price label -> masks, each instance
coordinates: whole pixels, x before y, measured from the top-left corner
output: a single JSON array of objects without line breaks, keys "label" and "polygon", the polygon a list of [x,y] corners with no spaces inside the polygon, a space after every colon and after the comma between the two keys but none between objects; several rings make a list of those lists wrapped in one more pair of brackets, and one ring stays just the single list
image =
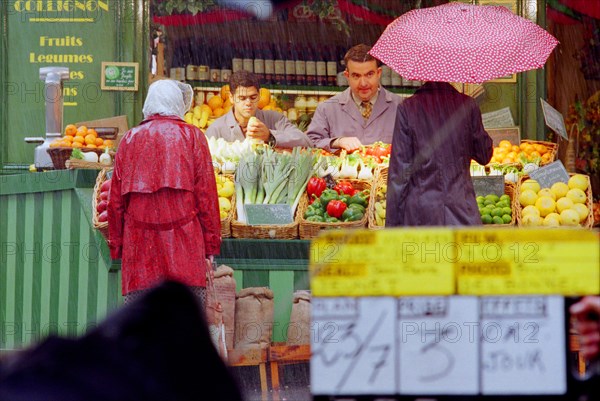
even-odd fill
[{"label": "price label", "polygon": [[137,91],[139,83],[139,63],[111,62],[101,62],[101,89],[104,90],[127,91]]},{"label": "price label", "polygon": [[326,232],[312,242],[310,258],[311,288],[315,296],[439,295],[448,295],[454,293],[454,267],[453,262],[456,250],[451,229],[441,228],[432,229],[390,229],[374,231],[360,230]]},{"label": "price label", "polygon": [[550,163],[531,172],[530,175],[531,178],[537,180],[542,188],[550,188],[553,184],[557,182],[561,182],[568,183],[570,176],[566,169],[560,160]]}]

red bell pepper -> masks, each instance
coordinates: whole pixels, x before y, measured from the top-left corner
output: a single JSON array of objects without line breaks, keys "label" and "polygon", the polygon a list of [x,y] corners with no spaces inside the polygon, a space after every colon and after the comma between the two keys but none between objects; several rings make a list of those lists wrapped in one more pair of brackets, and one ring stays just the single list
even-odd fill
[{"label": "red bell pepper", "polygon": [[327,208],[326,210],[328,215],[340,219],[345,210],[346,210],[347,206],[343,201],[339,200],[332,200],[327,204]]},{"label": "red bell pepper", "polygon": [[344,194],[352,196],[353,194],[354,189],[351,183],[347,181],[339,181],[334,187],[333,189],[341,195]]},{"label": "red bell pepper", "polygon": [[[307,187],[307,193],[310,200],[320,197],[322,193],[327,187],[327,183],[323,178],[315,177],[311,177],[308,182]],[[313,194],[315,195],[313,198]]]}]

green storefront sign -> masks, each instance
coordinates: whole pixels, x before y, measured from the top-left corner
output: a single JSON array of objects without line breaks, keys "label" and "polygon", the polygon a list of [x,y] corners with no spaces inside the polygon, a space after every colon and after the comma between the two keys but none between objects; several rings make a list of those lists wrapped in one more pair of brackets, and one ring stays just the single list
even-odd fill
[{"label": "green storefront sign", "polygon": [[135,62],[140,66],[137,76],[146,77],[145,46],[139,46],[146,41],[147,24],[145,20],[148,15],[142,0],[9,0],[0,2],[0,31],[2,35],[0,58],[0,82],[2,90],[0,94],[0,137],[2,145],[0,160],[1,164],[30,164],[33,160],[33,145],[24,142],[24,137],[45,136],[45,113],[44,82],[39,79],[39,69],[43,67],[58,66],[69,68],[69,79],[63,83],[64,109],[63,127],[68,123],[91,120],[127,114],[130,127],[140,121],[140,110],[145,88],[145,79],[131,93],[102,89],[103,68],[101,62]]}]

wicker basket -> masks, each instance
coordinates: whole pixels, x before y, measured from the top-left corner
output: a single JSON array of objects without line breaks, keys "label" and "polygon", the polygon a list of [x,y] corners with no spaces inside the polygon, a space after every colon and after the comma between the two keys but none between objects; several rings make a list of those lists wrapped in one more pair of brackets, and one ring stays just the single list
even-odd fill
[{"label": "wicker basket", "polygon": [[368,228],[374,230],[383,229],[385,226],[378,226],[376,223],[375,211],[376,193],[378,188],[387,183],[388,175],[388,166],[383,166],[378,168],[375,175],[374,184],[370,195],[368,209],[367,207],[368,221]]},{"label": "wicker basket", "polygon": [[68,159],[65,163],[66,169],[97,169],[99,170],[105,168],[112,168],[113,162],[109,165],[101,164],[102,163],[89,162],[84,160],[78,159]]},{"label": "wicker basket", "polygon": [[[321,222],[314,222],[308,221],[302,218],[308,206],[308,197],[305,192],[302,196],[298,209],[297,215],[300,216],[299,235],[301,239],[309,239],[317,237],[321,230],[334,229],[344,229],[361,228],[367,226],[369,204],[363,217],[360,221],[331,223]],[[358,180],[345,180],[351,182],[354,187],[359,190],[371,189],[373,183],[372,181]]]},{"label": "wicker basket", "polygon": [[103,236],[107,239],[109,238],[108,222],[98,222],[99,214],[97,211],[97,206],[99,202],[100,190],[102,185],[107,179],[107,173],[113,169],[109,168],[103,168],[99,173],[97,177],[93,192],[92,203],[92,223],[93,227],[101,232]]},{"label": "wicker basket", "polygon": [[488,226],[495,227],[510,227],[515,226],[516,222],[517,214],[517,206],[518,202],[517,201],[516,190],[516,186],[514,183],[505,181],[504,190],[504,194],[509,195],[510,199],[511,215],[511,219],[510,223],[502,224],[491,224]]},{"label": "wicker basket", "polygon": [[550,154],[550,157],[548,161],[542,161],[541,165],[545,165],[550,163],[556,160],[557,159],[558,149],[558,144],[556,143],[544,141],[522,140],[521,139],[521,144],[525,143],[533,145],[543,145],[547,147]]},{"label": "wicker basket", "polygon": [[[589,229],[593,227],[594,222],[593,213],[593,202],[591,186],[589,176],[586,176],[588,181],[588,187],[586,191],[586,200],[585,204],[587,207],[589,212],[588,215],[584,221],[580,223],[581,227]],[[521,186],[524,181],[530,178],[528,175],[523,175],[520,179],[517,185],[515,193],[515,205],[517,221],[517,226],[522,227],[522,208],[518,200],[520,196],[521,190]],[[575,173],[570,173],[569,176],[572,177]],[[546,226],[539,226],[545,229]],[[548,228],[557,228],[555,227],[547,227]]]},{"label": "wicker basket", "polygon": [[[72,155],[73,148],[69,147],[55,147],[53,148],[48,148],[47,151],[50,156],[53,163],[55,169],[67,169],[66,163]],[[84,152],[89,152],[93,151],[100,156],[104,151],[101,149],[88,149],[82,148],[81,150]]]},{"label": "wicker basket", "polygon": [[[231,225],[235,212],[236,208],[236,196],[235,191],[230,200],[231,205],[231,209],[227,216],[220,221],[221,225],[221,238],[229,238],[232,236]],[[225,177],[230,179],[233,181],[233,175],[225,175]]]},{"label": "wicker basket", "polygon": [[235,238],[270,239],[297,239],[298,237],[299,216],[300,206],[303,203],[301,198],[295,214],[294,222],[289,224],[275,225],[250,225],[237,221],[237,212],[234,212],[234,216],[231,222],[231,235]]}]

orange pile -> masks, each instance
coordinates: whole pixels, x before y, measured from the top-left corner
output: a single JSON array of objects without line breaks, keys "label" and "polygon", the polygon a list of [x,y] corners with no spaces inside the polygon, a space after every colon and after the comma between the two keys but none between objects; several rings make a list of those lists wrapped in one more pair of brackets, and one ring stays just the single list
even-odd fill
[{"label": "orange pile", "polygon": [[522,162],[523,160],[526,162],[534,162],[540,158],[542,165],[550,161],[552,156],[551,151],[548,147],[542,144],[536,144],[523,142],[519,145],[515,145],[507,140],[501,140],[496,148],[494,148],[492,158],[489,163],[508,164]]},{"label": "orange pile", "polygon": [[112,140],[99,137],[96,131],[92,128],[88,128],[84,126],[77,127],[72,124],[68,124],[65,129],[65,136],[56,139],[49,145],[51,148],[56,147],[64,147],[81,148],[92,149],[96,148],[100,149],[111,148],[114,144]]}]

